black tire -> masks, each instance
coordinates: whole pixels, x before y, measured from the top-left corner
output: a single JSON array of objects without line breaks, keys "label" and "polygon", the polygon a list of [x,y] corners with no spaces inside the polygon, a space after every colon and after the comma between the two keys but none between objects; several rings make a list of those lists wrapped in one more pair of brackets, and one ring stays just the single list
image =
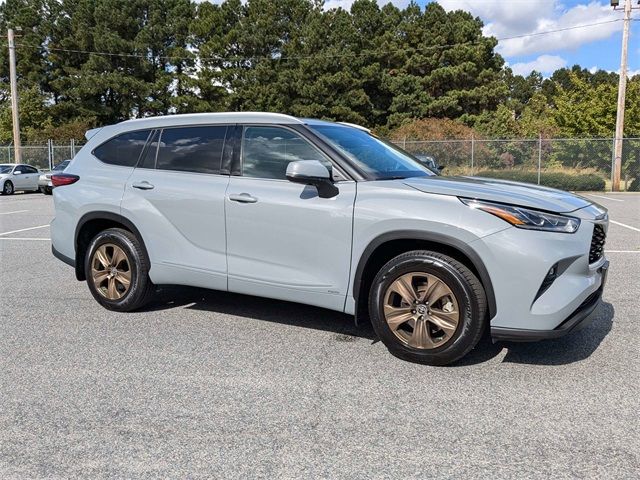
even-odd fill
[{"label": "black tire", "polygon": [[3,186],[2,193],[5,195],[11,195],[15,192],[13,183],[11,181],[7,180],[5,182]]},{"label": "black tire", "polygon": [[[487,303],[485,292],[479,280],[465,265],[448,256],[433,251],[410,251],[394,258],[382,267],[374,279],[370,292],[369,309],[372,325],[377,335],[393,355],[405,360],[430,365],[446,365],[460,359],[476,346],[482,335],[486,322]],[[400,276],[416,272],[434,275],[444,282],[455,296],[458,306],[459,317],[456,330],[444,344],[429,349],[415,348],[400,340],[388,325],[384,315],[384,303],[387,290]]]},{"label": "black tire", "polygon": [[[148,276],[150,263],[145,250],[140,240],[132,233],[126,230],[118,228],[111,228],[98,233],[93,239],[90,244],[85,257],[85,274],[89,288],[96,301],[109,310],[124,312],[138,309],[145,305],[151,298],[156,288]],[[126,255],[130,267],[131,277],[129,288],[123,296],[116,300],[109,299],[99,292],[93,280],[91,263],[97,249],[106,244],[116,245],[122,249]]]},{"label": "black tire", "polygon": [[42,192],[46,195],[52,195],[52,187],[44,187],[44,192]]}]

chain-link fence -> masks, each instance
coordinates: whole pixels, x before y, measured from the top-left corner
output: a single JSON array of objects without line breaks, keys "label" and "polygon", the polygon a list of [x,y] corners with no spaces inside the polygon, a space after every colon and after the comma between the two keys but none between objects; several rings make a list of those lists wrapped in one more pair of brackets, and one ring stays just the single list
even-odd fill
[{"label": "chain-link fence", "polygon": [[[63,143],[50,140],[43,144],[25,144],[21,146],[22,163],[31,165],[42,170],[49,170],[58,164],[67,159],[73,158],[83,145],[72,141]],[[0,163],[15,163],[15,148],[11,145],[0,145]]]},{"label": "chain-link fence", "polygon": [[[413,141],[401,139],[393,142],[416,156],[433,159],[438,164],[445,167],[443,173],[450,175],[488,175],[499,171],[501,178],[508,178],[511,171],[513,179],[525,178],[533,179],[535,183],[545,184],[546,174],[561,172],[570,175],[593,175],[601,177],[607,190],[611,189],[612,166],[614,159],[614,140],[610,138],[564,138],[552,139],[548,138],[528,139],[472,139]],[[621,190],[638,189],[640,182],[640,138],[624,138],[622,153]]]},{"label": "chain-link fence", "polygon": [[[553,174],[562,173],[573,176],[589,175],[601,178],[607,191],[611,189],[612,166],[614,159],[614,140],[610,138],[600,138],[478,139],[466,139],[419,141],[400,139],[393,140],[398,145],[416,156],[429,157],[444,168],[444,175],[474,175],[497,176],[543,184],[550,184],[548,180]],[[65,143],[50,141],[43,144],[27,144],[22,146],[22,162],[44,170],[49,169],[66,159],[71,158],[78,152],[82,145],[71,141]],[[623,142],[621,190],[640,190],[640,138],[625,138]],[[0,163],[10,163],[14,161],[14,148],[10,145],[0,145]]]}]

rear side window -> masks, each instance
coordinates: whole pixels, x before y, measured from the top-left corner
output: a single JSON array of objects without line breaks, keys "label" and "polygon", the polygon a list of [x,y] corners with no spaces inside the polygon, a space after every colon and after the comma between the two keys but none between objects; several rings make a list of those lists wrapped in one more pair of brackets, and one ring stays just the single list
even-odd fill
[{"label": "rear side window", "polygon": [[103,162],[108,164],[122,166],[132,167],[136,165],[140,155],[150,133],[150,130],[140,130],[142,131],[129,132],[119,135],[109,140],[98,147],[94,151],[94,155]]},{"label": "rear side window", "polygon": [[200,127],[188,127],[164,129],[161,133],[157,156],[156,169],[213,174],[220,173],[222,155],[227,128],[226,126],[204,126]]}]

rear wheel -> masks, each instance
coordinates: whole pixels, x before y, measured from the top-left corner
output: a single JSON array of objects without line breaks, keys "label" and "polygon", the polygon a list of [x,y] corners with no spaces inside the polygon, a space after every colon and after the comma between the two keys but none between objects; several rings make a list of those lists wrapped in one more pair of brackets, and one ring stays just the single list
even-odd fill
[{"label": "rear wheel", "polygon": [[107,309],[117,311],[131,311],[139,308],[148,302],[154,290],[154,286],[148,277],[149,261],[142,245],[135,235],[125,229],[113,228],[100,232],[92,241],[87,251],[85,262],[85,273],[89,288],[95,299]]},{"label": "rear wheel", "polygon": [[8,180],[4,183],[2,191],[4,195],[12,195],[14,192],[14,186],[11,181]]},{"label": "rear wheel", "polygon": [[432,365],[445,365],[458,360],[470,351],[478,342],[484,329],[486,312],[486,296],[481,284],[472,272],[464,265],[452,258],[436,252],[426,251],[412,251],[396,257],[383,266],[373,281],[369,305],[372,324],[379,337],[394,355],[407,360]]}]

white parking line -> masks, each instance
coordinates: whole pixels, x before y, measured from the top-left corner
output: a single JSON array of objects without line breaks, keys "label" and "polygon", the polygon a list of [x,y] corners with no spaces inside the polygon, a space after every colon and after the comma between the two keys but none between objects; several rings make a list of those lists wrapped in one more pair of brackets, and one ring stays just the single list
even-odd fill
[{"label": "white parking line", "polygon": [[590,196],[604,199],[619,202],[624,202],[624,200],[611,198],[609,197],[599,195],[589,194],[588,195]]},{"label": "white parking line", "polygon": [[30,238],[6,237],[2,237],[4,238],[0,238],[0,241],[46,241],[48,242],[52,239],[48,238]]},{"label": "white parking line", "polygon": [[18,213],[28,212],[30,210],[17,210],[19,211],[2,212],[0,212],[0,215],[6,215]]},{"label": "white parking line", "polygon": [[33,230],[42,228],[49,227],[49,224],[45,224],[47,225],[44,225],[32,227],[6,232],[0,233],[0,236],[10,235],[10,234]]},{"label": "white parking line", "polygon": [[623,223],[612,220],[610,220],[610,223],[624,227],[635,231],[640,232],[640,228],[637,228]]}]

